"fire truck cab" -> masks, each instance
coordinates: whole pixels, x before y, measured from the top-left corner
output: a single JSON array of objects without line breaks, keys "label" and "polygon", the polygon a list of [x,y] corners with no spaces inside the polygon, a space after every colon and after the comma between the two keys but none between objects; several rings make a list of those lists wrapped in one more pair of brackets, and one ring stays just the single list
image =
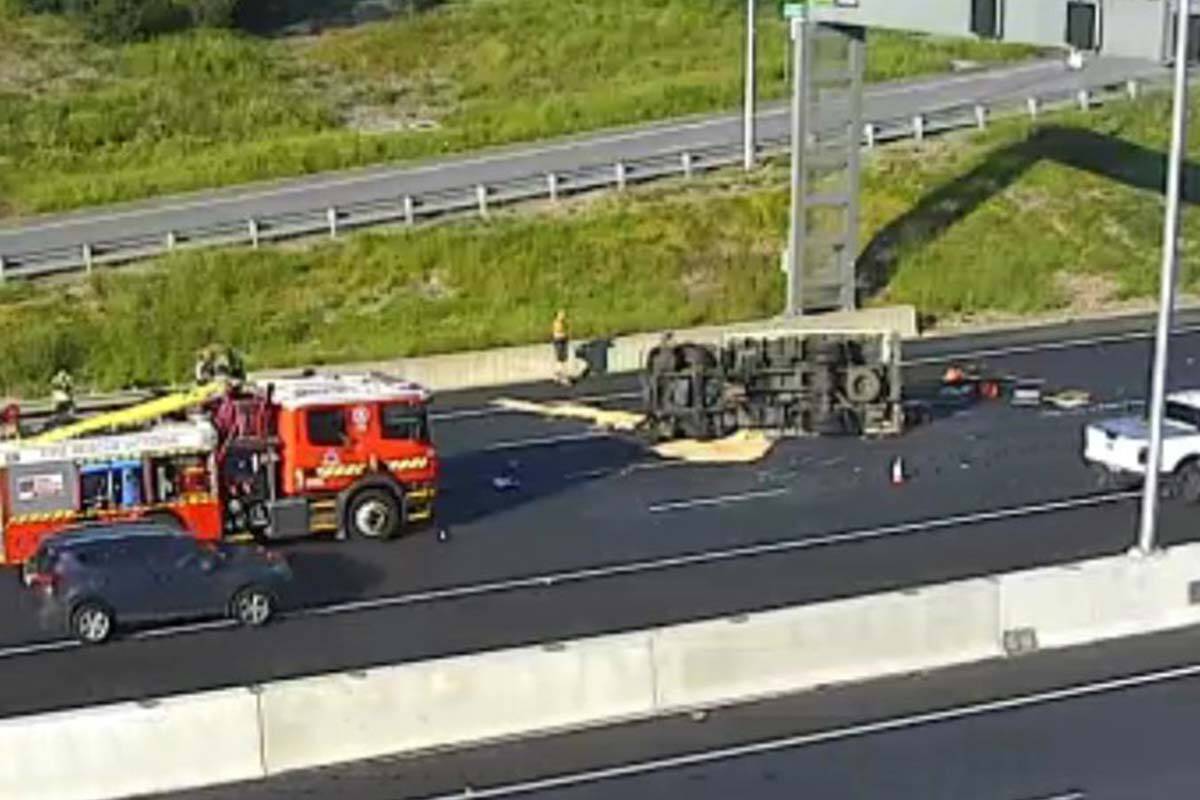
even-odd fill
[{"label": "fire truck cab", "polygon": [[266,405],[255,410],[244,409],[234,417],[259,419],[256,424],[236,424],[221,456],[222,482],[226,495],[226,531],[248,530],[263,539],[288,539],[319,531],[376,539],[392,538],[408,525],[432,519],[438,466],[427,414],[428,392],[417,384],[377,374],[311,375],[256,385],[250,397]]}]

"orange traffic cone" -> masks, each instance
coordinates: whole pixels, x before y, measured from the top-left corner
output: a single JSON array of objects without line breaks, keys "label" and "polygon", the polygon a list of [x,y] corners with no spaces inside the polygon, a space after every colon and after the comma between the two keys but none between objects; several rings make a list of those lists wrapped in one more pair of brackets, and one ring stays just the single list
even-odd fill
[{"label": "orange traffic cone", "polygon": [[892,485],[900,485],[904,483],[906,479],[903,462],[901,457],[897,456],[892,463],[890,474],[890,481]]}]

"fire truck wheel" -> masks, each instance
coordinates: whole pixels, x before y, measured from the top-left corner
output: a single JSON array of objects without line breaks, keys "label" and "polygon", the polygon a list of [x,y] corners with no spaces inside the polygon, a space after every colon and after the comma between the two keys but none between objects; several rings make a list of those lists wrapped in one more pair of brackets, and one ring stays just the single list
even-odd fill
[{"label": "fire truck wheel", "polygon": [[241,624],[252,627],[257,627],[265,624],[273,616],[275,603],[270,593],[260,588],[251,586],[239,590],[235,595],[231,603],[232,616]]},{"label": "fire truck wheel", "polygon": [[349,531],[362,538],[380,540],[391,538],[399,532],[401,525],[401,509],[396,497],[388,490],[380,488],[367,488],[357,493],[348,504],[346,526]]},{"label": "fire truck wheel", "polygon": [[112,612],[104,605],[96,601],[85,600],[76,606],[71,615],[71,632],[79,641],[85,644],[98,644],[107,640],[112,634],[114,626],[114,618]]}]

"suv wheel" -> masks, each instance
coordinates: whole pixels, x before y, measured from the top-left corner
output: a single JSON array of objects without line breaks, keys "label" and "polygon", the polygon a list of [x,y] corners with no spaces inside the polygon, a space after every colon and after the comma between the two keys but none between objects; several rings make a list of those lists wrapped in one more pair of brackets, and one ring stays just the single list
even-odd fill
[{"label": "suv wheel", "polygon": [[231,603],[231,611],[234,618],[241,624],[252,627],[258,627],[263,625],[271,619],[275,611],[273,597],[266,591],[257,587],[249,587],[239,591],[234,597]]},{"label": "suv wheel", "polygon": [[402,521],[400,504],[390,490],[379,488],[367,488],[355,495],[348,505],[347,511],[346,526],[349,531],[362,538],[377,540],[393,538],[400,530]]},{"label": "suv wheel", "polygon": [[107,640],[113,632],[114,622],[113,614],[106,607],[99,603],[91,601],[85,601],[76,607],[72,613],[70,622],[72,634],[81,642],[85,644],[98,644]]},{"label": "suv wheel", "polygon": [[1178,473],[1177,482],[1178,495],[1186,502],[1192,504],[1200,502],[1200,463],[1193,461],[1183,466]]}]

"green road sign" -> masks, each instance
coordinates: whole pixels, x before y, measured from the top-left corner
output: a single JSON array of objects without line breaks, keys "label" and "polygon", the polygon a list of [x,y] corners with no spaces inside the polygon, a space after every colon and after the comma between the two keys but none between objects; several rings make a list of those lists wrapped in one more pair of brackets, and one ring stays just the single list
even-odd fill
[{"label": "green road sign", "polygon": [[783,18],[788,19],[803,18],[807,16],[807,2],[785,2],[783,5]]}]

